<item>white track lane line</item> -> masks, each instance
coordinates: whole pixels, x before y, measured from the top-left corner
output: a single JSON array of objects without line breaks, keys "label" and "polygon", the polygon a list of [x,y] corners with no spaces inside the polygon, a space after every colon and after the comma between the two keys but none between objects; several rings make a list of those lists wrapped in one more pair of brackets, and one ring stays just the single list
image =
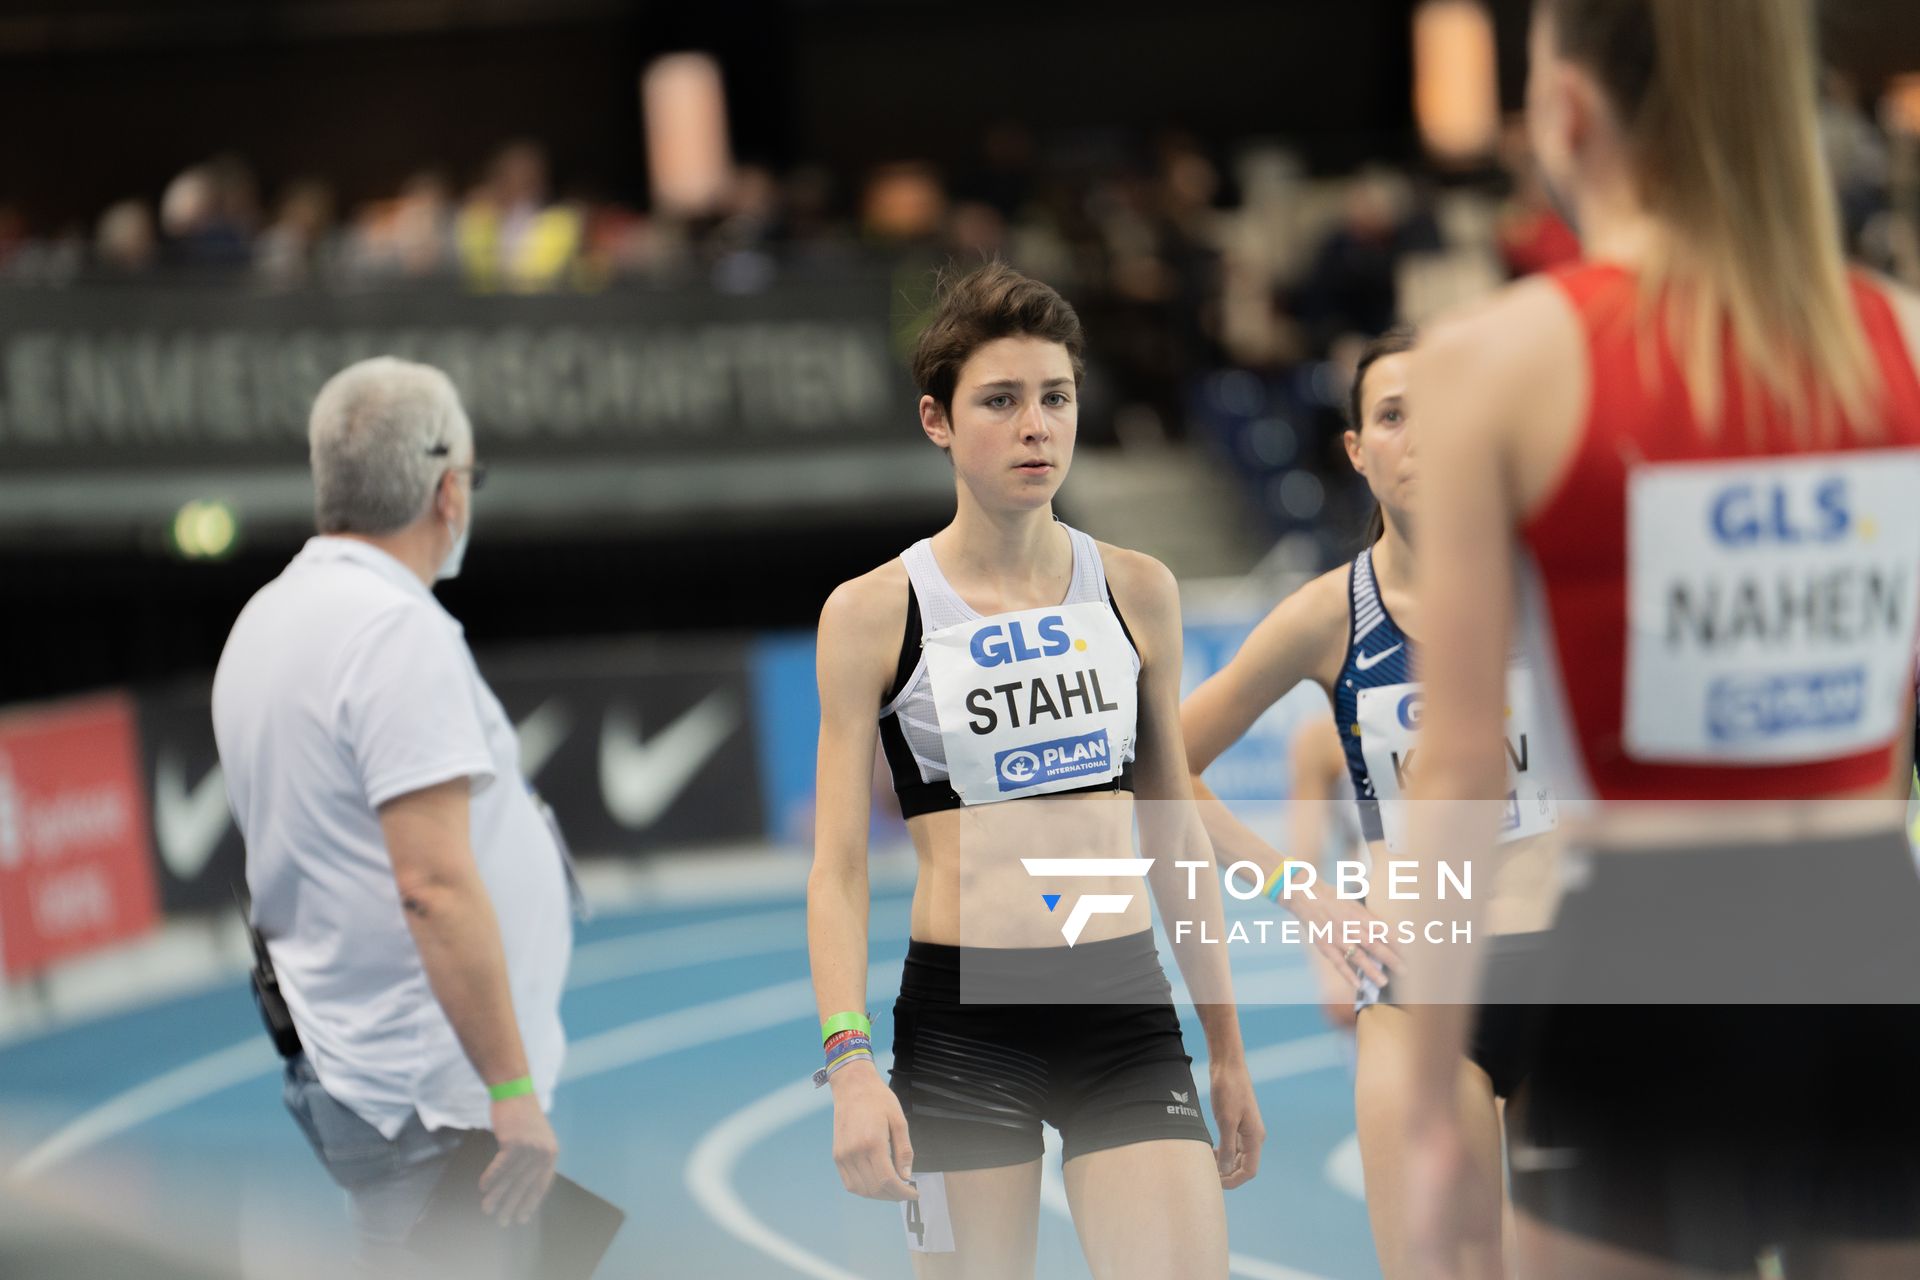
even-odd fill
[{"label": "white track lane line", "polygon": [[[810,977],[766,987],[636,1021],[570,1045],[562,1083],[601,1074],[673,1052],[693,1048],[791,1022],[809,1022],[816,1014]],[[871,963],[867,990],[890,991],[903,960],[897,957]],[[810,1071],[812,1067],[796,1066],[796,1070]]]},{"label": "white track lane line", "polygon": [[29,1152],[7,1175],[7,1181],[24,1181],[127,1130],[207,1096],[272,1070],[280,1062],[269,1041],[258,1035],[159,1075],[114,1097],[79,1116]]},{"label": "white track lane line", "polygon": [[812,987],[809,979],[797,979],[635,1021],[569,1045],[561,1083],[572,1082],[688,1048],[806,1018],[813,1014]]},{"label": "white track lane line", "polygon": [[[831,1094],[804,1079],[778,1088],[726,1117],[701,1137],[685,1164],[683,1180],[692,1198],[721,1228],[741,1242],[815,1280],[863,1280],[767,1226],[747,1206],[733,1186],[733,1171],[747,1152],[773,1134],[831,1105]],[[883,1072],[891,1067],[891,1053],[879,1057],[876,1064]]]},{"label": "white track lane line", "polygon": [[1330,1152],[1323,1166],[1323,1173],[1328,1183],[1354,1200],[1365,1203],[1363,1167],[1357,1133],[1350,1133]]},{"label": "white track lane line", "polygon": [[[805,947],[805,913],[801,910],[781,910],[691,925],[671,927],[579,946],[570,959],[567,987],[569,991],[652,972],[659,972]],[[900,941],[906,937],[905,912],[893,913],[869,933],[870,941]]]},{"label": "white track lane line", "polygon": [[[718,1225],[738,1240],[817,1280],[861,1280],[768,1226],[749,1209],[733,1186],[733,1173],[743,1155],[774,1134],[831,1105],[831,1095],[803,1081],[776,1089],[726,1117],[700,1138],[686,1164],[683,1177],[689,1193]],[[1256,1084],[1331,1068],[1344,1063],[1342,1038],[1336,1033],[1322,1033],[1249,1052],[1249,1073]],[[1245,1254],[1230,1254],[1231,1273],[1253,1280],[1324,1280],[1328,1279]],[[1068,1214],[1064,1185],[1058,1172],[1058,1135],[1050,1128],[1044,1130],[1049,1156],[1043,1163],[1042,1204],[1059,1214]],[[1203,1093],[1206,1083],[1196,1082]]]}]

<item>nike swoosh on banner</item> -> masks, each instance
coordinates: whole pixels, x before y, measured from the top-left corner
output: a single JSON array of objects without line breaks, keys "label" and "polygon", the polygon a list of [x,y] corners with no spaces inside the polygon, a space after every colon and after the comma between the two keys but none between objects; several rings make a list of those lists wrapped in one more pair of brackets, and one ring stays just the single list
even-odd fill
[{"label": "nike swoosh on banner", "polygon": [[535,779],[569,735],[572,727],[572,718],[564,704],[558,698],[549,698],[515,726],[522,775],[530,781]]},{"label": "nike swoosh on banner", "polygon": [[1356,669],[1364,672],[1372,668],[1402,648],[1404,643],[1397,643],[1388,649],[1372,655],[1362,652],[1356,654],[1354,660]]},{"label": "nike swoosh on banner", "polygon": [[184,768],[176,752],[162,747],[156,760],[153,804],[155,836],[163,862],[176,878],[191,882],[204,870],[231,822],[221,766],[216,763],[190,791],[186,786]]},{"label": "nike swoosh on banner", "polygon": [[617,703],[608,709],[600,738],[599,777],[603,800],[609,814],[621,825],[636,830],[652,825],[663,815],[743,721],[739,701],[729,689],[717,689],[650,739],[643,742],[637,717]]}]

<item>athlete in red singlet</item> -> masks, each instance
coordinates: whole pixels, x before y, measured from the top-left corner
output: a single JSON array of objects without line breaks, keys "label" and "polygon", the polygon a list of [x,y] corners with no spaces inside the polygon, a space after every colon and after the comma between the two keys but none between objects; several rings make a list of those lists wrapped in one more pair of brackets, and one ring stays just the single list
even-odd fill
[{"label": "athlete in red singlet", "polygon": [[[1581,231],[1586,264],[1521,283],[1431,330],[1410,379],[1423,416],[1423,767],[1412,784],[1414,844],[1451,859],[1485,845],[1494,820],[1481,803],[1505,793],[1501,727],[1507,654],[1516,639],[1533,663],[1571,849],[1545,969],[1559,1004],[1545,1019],[1508,1132],[1520,1275],[1607,1279],[1756,1274],[1771,1252],[1792,1276],[1920,1276],[1920,879],[1900,830],[1920,578],[1920,300],[1846,269],[1814,123],[1813,24],[1807,0],[1538,0],[1532,36],[1528,124],[1545,173]],[[1421,980],[1450,967],[1434,952],[1407,957],[1425,1062],[1408,1177],[1431,1275],[1447,1277],[1453,1189],[1466,1152],[1444,1092],[1472,1011]]]},{"label": "athlete in red singlet", "polygon": [[[1676,649],[1671,669],[1711,671],[1719,655],[1740,656],[1743,649],[1785,649],[1803,640],[1859,641],[1884,654],[1879,689],[1896,670],[1904,602],[1893,597],[1908,585],[1871,572],[1857,580],[1827,577],[1750,591],[1739,560],[1764,558],[1771,569],[1787,562],[1781,554],[1866,539],[1884,543],[1892,530],[1854,528],[1863,514],[1843,508],[1849,473],[1880,471],[1897,504],[1920,499],[1920,492],[1892,485],[1892,475],[1913,465],[1900,450],[1920,449],[1920,383],[1887,287],[1854,275],[1847,290],[1880,382],[1883,405],[1871,427],[1817,439],[1780,404],[1753,394],[1728,362],[1723,422],[1708,430],[1690,404],[1665,323],[1651,329],[1659,366],[1653,385],[1639,377],[1640,347],[1650,334],[1635,325],[1641,286],[1631,265],[1598,261],[1562,270],[1550,277],[1578,318],[1589,373],[1588,414],[1562,472],[1520,527],[1537,586],[1521,593],[1529,635],[1549,642],[1572,744],[1569,786],[1603,799],[1650,800],[1752,799],[1872,791],[1888,778],[1904,717],[1890,700],[1872,728],[1843,745],[1775,764],[1768,722],[1790,717],[1792,693],[1732,688],[1692,690],[1700,719],[1666,725],[1658,709],[1630,701],[1637,690],[1673,697],[1662,668],[1636,671],[1631,655],[1629,588],[1637,532],[1663,565],[1678,560],[1678,525],[1693,508],[1669,509],[1705,490],[1699,540],[1736,569],[1716,580],[1691,564],[1668,567],[1652,643]],[[1818,459],[1785,472],[1777,464],[1786,458]],[[1634,751],[1636,734],[1650,739],[1646,752]]]}]

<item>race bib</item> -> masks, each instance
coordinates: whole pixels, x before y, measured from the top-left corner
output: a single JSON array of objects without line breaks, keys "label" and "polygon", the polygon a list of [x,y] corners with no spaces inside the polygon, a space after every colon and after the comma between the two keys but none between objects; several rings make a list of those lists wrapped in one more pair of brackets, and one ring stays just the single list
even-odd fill
[{"label": "race bib", "polygon": [[966,805],[981,804],[1101,784],[1117,776],[1133,751],[1137,708],[1137,669],[1132,649],[1110,606],[1101,602],[1085,602],[966,621],[926,635],[924,646],[951,784]]},{"label": "race bib", "polygon": [[[1419,684],[1409,683],[1359,690],[1357,703],[1362,752],[1378,800],[1384,838],[1390,853],[1406,851],[1408,820],[1405,798],[1418,757],[1417,740],[1423,697]],[[1551,831],[1557,823],[1557,804],[1539,742],[1531,677],[1523,668],[1512,667],[1508,670],[1505,727],[1508,790],[1500,835],[1502,843]]]},{"label": "race bib", "polygon": [[1920,456],[1904,450],[1785,459],[1644,465],[1631,471],[1628,493],[1629,545],[1625,748],[1635,760],[1795,764],[1883,746],[1903,725],[1920,590]]},{"label": "race bib", "polygon": [[918,1200],[900,1202],[909,1251],[923,1253],[951,1253],[955,1251],[953,1225],[942,1173],[922,1173],[910,1181],[920,1195]]}]

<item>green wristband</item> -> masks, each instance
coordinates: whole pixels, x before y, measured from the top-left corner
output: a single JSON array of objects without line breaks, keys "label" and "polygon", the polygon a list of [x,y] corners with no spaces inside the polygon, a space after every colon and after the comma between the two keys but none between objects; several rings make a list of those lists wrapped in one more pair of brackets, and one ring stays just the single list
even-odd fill
[{"label": "green wristband", "polygon": [[489,1086],[488,1091],[492,1101],[502,1101],[534,1094],[535,1088],[530,1076],[524,1075],[518,1078]]},{"label": "green wristband", "polygon": [[831,1016],[821,1024],[822,1045],[834,1035],[847,1030],[857,1031],[864,1035],[871,1036],[871,1022],[865,1014],[856,1012],[842,1012]]}]

